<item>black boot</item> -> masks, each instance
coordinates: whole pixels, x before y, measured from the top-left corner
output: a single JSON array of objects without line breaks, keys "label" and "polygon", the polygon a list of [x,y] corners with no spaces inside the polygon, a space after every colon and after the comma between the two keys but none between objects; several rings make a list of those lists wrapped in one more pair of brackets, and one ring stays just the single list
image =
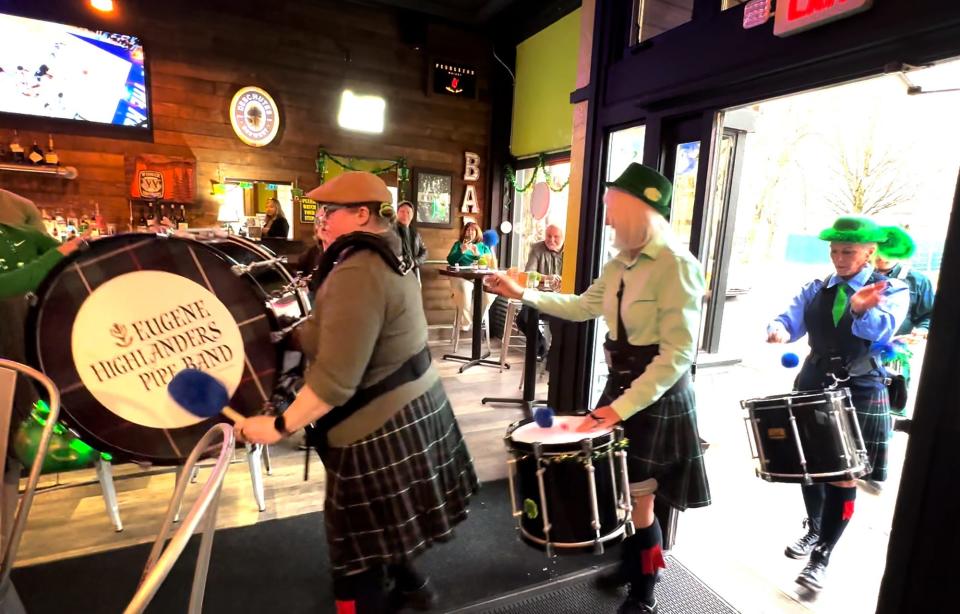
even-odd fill
[{"label": "black boot", "polygon": [[784,552],[785,556],[795,559],[801,559],[807,557],[812,551],[820,539],[819,523],[815,524],[809,518],[803,520],[803,526],[807,528],[807,532],[794,543],[787,546]]},{"label": "black boot", "polygon": [[423,611],[429,610],[436,606],[438,599],[438,595],[433,589],[427,577],[421,574],[413,565],[411,561],[407,560],[399,564],[389,565],[388,572],[395,583],[390,593],[390,604],[396,610],[407,608]]},{"label": "black boot", "polygon": [[830,548],[823,546],[817,546],[810,555],[810,559],[796,579],[797,583],[812,591],[817,592],[822,589],[826,573],[826,569],[829,562]]},{"label": "black boot", "polygon": [[632,593],[622,605],[617,609],[617,614],[658,614],[658,604],[656,600],[653,601],[652,605],[645,602],[639,598],[635,599]]}]

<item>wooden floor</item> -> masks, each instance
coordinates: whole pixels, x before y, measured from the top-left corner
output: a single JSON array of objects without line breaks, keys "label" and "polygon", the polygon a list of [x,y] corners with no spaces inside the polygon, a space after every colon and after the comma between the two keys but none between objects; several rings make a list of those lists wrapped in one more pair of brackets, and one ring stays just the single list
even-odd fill
[{"label": "wooden floor", "polygon": [[[43,477],[32,508],[16,564],[22,566],[114,549],[154,541],[176,481],[173,468],[144,469],[127,463],[113,468],[124,531],[116,533],[106,512],[94,469]],[[459,363],[435,359],[482,482],[506,477],[503,436],[509,424],[523,417],[518,405],[482,405],[480,399],[485,396],[518,397],[522,360],[521,351],[512,351],[509,357],[512,367],[501,374],[497,368],[474,367],[458,375]],[[223,487],[218,516],[218,528],[250,525],[262,521],[304,514],[322,509],[324,481],[322,464],[312,455],[309,481],[303,481],[305,453],[296,449],[298,436],[271,447],[272,475],[265,476],[266,511],[259,512],[253,497],[245,450],[238,450]],[[184,505],[185,509],[200,489],[199,485],[189,488]],[[447,345],[432,348],[435,358],[450,350]],[[538,390],[545,397],[547,377],[540,378]],[[208,472],[201,470],[197,484],[202,483]],[[470,350],[468,343],[460,351]]]},{"label": "wooden floor", "polygon": [[[793,581],[804,563],[783,557],[783,546],[800,536],[803,505],[796,485],[766,483],[755,478],[738,400],[787,391],[794,373],[783,370],[772,372],[747,364],[699,370],[696,384],[701,435],[711,443],[706,458],[713,496],[712,506],[682,513],[674,555],[743,613],[868,614],[875,610],[907,436],[896,433],[891,446],[890,481],[881,496],[859,493],[855,515],[832,559],[826,589],[818,596],[803,593]],[[134,466],[120,466],[115,473],[124,531],[115,533],[104,509],[93,471],[60,475],[61,486],[42,491],[35,500],[17,564],[26,565],[153,541],[175,482],[170,469],[146,471]],[[436,361],[482,481],[505,477],[503,434],[508,425],[522,416],[518,406],[482,406],[480,397],[518,395],[521,354],[510,356],[514,368],[501,374],[496,369],[477,367],[457,375],[458,363]],[[303,482],[303,455],[292,441],[273,447],[273,475],[266,477],[267,511],[258,513],[253,499],[244,451],[240,452],[226,479],[218,517],[220,527],[233,527],[321,510],[323,483],[322,465],[314,459],[310,481]],[[545,396],[546,382],[541,380],[537,397]],[[448,348],[436,347],[433,355],[440,356]]]}]

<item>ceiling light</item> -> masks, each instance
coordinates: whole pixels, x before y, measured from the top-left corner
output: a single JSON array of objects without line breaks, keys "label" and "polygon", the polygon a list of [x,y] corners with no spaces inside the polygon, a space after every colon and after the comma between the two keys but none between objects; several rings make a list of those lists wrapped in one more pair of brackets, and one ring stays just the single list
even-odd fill
[{"label": "ceiling light", "polygon": [[92,8],[101,12],[109,13],[114,11],[115,7],[113,0],[90,0],[90,4]]}]

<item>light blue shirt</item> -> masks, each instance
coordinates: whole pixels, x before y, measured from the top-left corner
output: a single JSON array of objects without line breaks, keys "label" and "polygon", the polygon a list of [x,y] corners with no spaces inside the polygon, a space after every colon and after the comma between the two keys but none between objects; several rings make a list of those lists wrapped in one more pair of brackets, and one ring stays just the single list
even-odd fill
[{"label": "light blue shirt", "polygon": [[[891,339],[908,313],[910,297],[908,286],[902,281],[897,279],[888,279],[888,284],[883,294],[883,299],[879,305],[858,316],[853,315],[852,332],[855,336],[872,342],[885,343]],[[790,336],[790,342],[796,341],[807,333],[804,317],[805,309],[824,286],[824,280],[814,280],[804,286],[800,293],[794,297],[786,311],[775,318],[774,322],[782,324]],[[845,282],[853,293],[864,287],[874,270],[873,266],[867,265],[858,273]],[[843,278],[832,274],[826,281],[826,289],[844,283]]]}]

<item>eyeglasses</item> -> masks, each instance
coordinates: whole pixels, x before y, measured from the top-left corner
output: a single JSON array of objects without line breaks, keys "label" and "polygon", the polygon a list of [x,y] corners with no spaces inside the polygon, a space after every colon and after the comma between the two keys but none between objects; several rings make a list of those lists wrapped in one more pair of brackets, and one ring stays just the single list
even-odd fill
[{"label": "eyeglasses", "polygon": [[318,207],[325,217],[329,217],[333,213],[342,209],[352,208],[354,205],[332,204],[322,204]]}]

